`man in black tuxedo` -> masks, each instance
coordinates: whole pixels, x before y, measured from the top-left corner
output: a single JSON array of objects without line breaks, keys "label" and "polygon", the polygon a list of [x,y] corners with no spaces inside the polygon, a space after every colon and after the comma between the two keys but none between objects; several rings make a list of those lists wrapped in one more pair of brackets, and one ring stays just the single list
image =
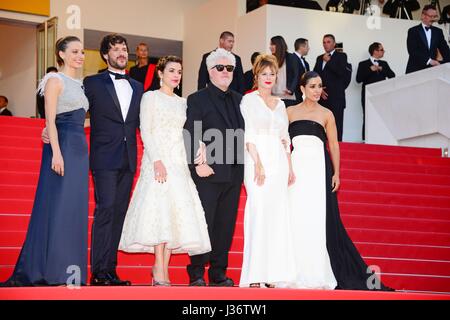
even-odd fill
[{"label": "man in black tuxedo", "polygon": [[108,66],[107,70],[98,74],[86,77],[84,81],[85,93],[89,101],[91,118],[90,149],[90,166],[94,182],[96,204],[92,229],[91,258],[91,285],[131,285],[129,281],[120,280],[116,273],[117,259],[117,251],[121,236],[123,224],[129,203],[133,180],[136,171],[137,149],[136,130],[139,126],[140,103],[143,92],[143,85],[125,74],[128,60],[128,46],[125,38],[117,34],[109,34],[102,39],[100,51],[101,56]]},{"label": "man in black tuxedo", "polygon": [[319,102],[321,105],[331,110],[335,118],[338,135],[338,141],[342,141],[343,131],[344,110],[346,105],[345,96],[345,78],[347,71],[347,56],[345,53],[336,51],[335,47],[336,47],[335,37],[331,34],[326,34],[323,38],[323,45],[325,53],[317,57],[314,69],[321,77],[323,86],[322,96]]},{"label": "man in black tuxedo", "polygon": [[253,66],[255,62],[257,57],[262,53],[258,52],[254,52],[251,56],[251,62],[252,68],[245,72],[244,75],[244,79],[245,87],[244,85],[245,91],[243,92],[246,92],[252,90],[254,85],[254,81]]},{"label": "man in black tuxedo", "polygon": [[[308,40],[303,38],[299,38],[295,40],[294,47],[295,48],[294,55],[298,60],[299,72],[298,71],[299,78],[300,80],[303,75],[305,73],[309,71],[310,71],[310,67],[308,62],[307,62],[305,58],[308,53],[310,48]],[[295,91],[296,100],[297,98],[297,103],[299,103],[303,101],[302,94],[300,90],[300,86],[298,84]],[[299,79],[298,83],[300,83]]]},{"label": "man in black tuxedo", "polygon": [[395,73],[391,69],[386,61],[382,60],[385,51],[382,44],[377,42],[373,42],[369,47],[370,58],[366,60],[360,62],[358,66],[356,78],[357,83],[362,83],[362,89],[361,100],[363,112],[362,140],[365,140],[365,86],[369,84],[381,81],[386,79],[395,77]]},{"label": "man in black tuxedo", "polygon": [[12,112],[7,109],[8,101],[7,97],[2,95],[0,97],[0,116],[12,116]]},{"label": "man in black tuxedo", "polygon": [[[195,183],[203,206],[212,248],[211,252],[205,254],[191,256],[191,264],[187,266],[191,286],[206,286],[204,278],[205,264],[210,263],[208,274],[210,286],[234,286],[234,281],[226,276],[226,271],[228,264],[228,255],[231,245],[235,225],[244,169],[243,164],[244,140],[243,135],[244,121],[240,111],[240,103],[242,95],[230,89],[235,63],[235,57],[229,51],[219,48],[211,53],[206,59],[206,63],[210,78],[210,82],[207,87],[192,94],[187,98],[187,119],[184,127],[189,134],[185,136],[192,178]],[[199,147],[200,139],[206,145],[205,152],[206,156],[204,162],[196,165],[193,160]]]},{"label": "man in black tuxedo", "polygon": [[[229,87],[234,90],[242,94],[245,92],[245,87],[244,74],[241,59],[239,56],[231,52],[233,48],[234,44],[234,34],[228,31],[224,31],[220,36],[219,41],[219,48],[222,48],[228,51],[234,55],[236,61],[236,65],[233,74],[233,79]],[[207,69],[206,60],[207,56],[212,52],[208,52],[203,55],[199,70],[198,77],[198,90],[205,88],[210,81],[209,70]]]},{"label": "man in black tuxedo", "polygon": [[[406,71],[406,73],[410,73],[438,65],[442,63],[450,62],[450,51],[443,34],[442,30],[431,25],[439,18],[435,7],[431,5],[427,5],[423,8],[421,17],[422,23],[408,30],[407,43],[407,48],[409,56]],[[441,61],[437,61],[438,49],[442,57]]]}]

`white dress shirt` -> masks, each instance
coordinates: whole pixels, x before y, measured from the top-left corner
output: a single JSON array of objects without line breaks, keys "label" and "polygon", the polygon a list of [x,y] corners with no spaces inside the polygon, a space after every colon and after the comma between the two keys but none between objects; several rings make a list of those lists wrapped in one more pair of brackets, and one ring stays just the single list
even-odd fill
[{"label": "white dress shirt", "polygon": [[[370,56],[370,61],[371,59],[372,64],[378,66],[379,64],[379,59],[376,59],[372,56]],[[376,60],[378,61],[375,61]]]},{"label": "white dress shirt", "polygon": [[[125,122],[127,116],[127,112],[128,113],[132,97],[133,91],[133,90],[128,80],[124,79],[120,79],[116,80],[114,75],[110,74],[110,76],[113,82],[115,89],[120,104],[122,115]],[[125,72],[124,72],[120,74],[125,74]],[[121,73],[119,72],[114,72],[117,73]]]},{"label": "white dress shirt", "polygon": [[[429,49],[431,46],[431,36],[432,34],[431,25],[430,28],[428,31],[424,28],[427,27],[427,26],[422,23],[422,26],[426,36],[428,47]],[[427,65],[430,64],[431,60],[431,58],[427,61]]]},{"label": "white dress shirt", "polygon": [[424,28],[427,27],[427,26],[422,23],[422,26],[426,36],[427,40],[428,48],[430,48],[431,44],[431,34],[432,36],[431,25],[430,28],[428,31]]}]

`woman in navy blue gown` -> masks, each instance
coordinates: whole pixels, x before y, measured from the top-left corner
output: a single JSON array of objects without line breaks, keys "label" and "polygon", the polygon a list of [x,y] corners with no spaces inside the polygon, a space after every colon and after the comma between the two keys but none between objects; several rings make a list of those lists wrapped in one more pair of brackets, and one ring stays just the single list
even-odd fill
[{"label": "woman in navy blue gown", "polygon": [[44,144],[38,185],[26,238],[12,276],[2,286],[76,285],[84,285],[86,281],[87,269],[88,209],[88,151],[84,128],[85,113],[88,108],[88,101],[84,94],[82,82],[76,78],[76,74],[82,67],[84,60],[83,46],[78,38],[71,36],[57,40],[55,53],[61,72],[47,74],[42,81],[38,90],[45,98],[46,125],[51,144]]}]

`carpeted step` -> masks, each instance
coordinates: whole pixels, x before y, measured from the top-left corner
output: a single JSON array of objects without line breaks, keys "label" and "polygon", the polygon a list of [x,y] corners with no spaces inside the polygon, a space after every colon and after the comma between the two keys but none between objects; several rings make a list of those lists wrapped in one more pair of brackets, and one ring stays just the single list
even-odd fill
[{"label": "carpeted step", "polygon": [[[450,288],[450,277],[435,277],[420,275],[396,274],[381,274],[382,281],[387,285],[399,290],[420,291],[443,292],[449,292],[448,288]],[[118,266],[118,275],[123,279],[131,280],[134,285],[149,285],[151,282],[151,269],[147,267],[124,267]],[[173,285],[187,285],[189,280],[185,267],[170,267],[170,278]],[[240,277],[240,269],[229,268],[227,274],[230,277],[234,280],[236,285],[238,285]],[[13,267],[8,267],[0,266],[0,279],[5,280],[12,274]],[[207,281],[207,270],[205,274]]]}]

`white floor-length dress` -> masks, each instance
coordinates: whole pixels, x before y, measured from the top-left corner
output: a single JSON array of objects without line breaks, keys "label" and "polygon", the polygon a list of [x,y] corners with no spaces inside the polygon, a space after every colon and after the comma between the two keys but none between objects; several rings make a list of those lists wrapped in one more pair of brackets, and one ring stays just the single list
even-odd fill
[{"label": "white floor-length dress", "polygon": [[[253,283],[266,283],[273,284],[277,287],[291,287],[295,277],[288,214],[288,179],[289,169],[286,153],[289,149],[288,120],[284,103],[279,99],[277,106],[272,110],[267,106],[257,90],[243,97],[241,104],[241,112],[245,121],[245,140],[255,145],[264,168],[266,177],[263,186],[258,186],[254,180],[254,163],[247,150],[245,157],[245,170],[244,181],[247,193],[244,222],[244,249],[242,271],[240,281],[240,287],[247,287]],[[287,147],[283,146],[282,139],[286,139]]]},{"label": "white floor-length dress", "polygon": [[[125,220],[120,243],[119,250],[130,252],[154,252],[153,246],[163,243],[174,253],[187,253],[191,255],[201,254],[211,251],[211,247],[204,213],[196,187],[192,180],[188,167],[183,134],[183,128],[186,118],[186,99],[179,97],[166,95],[160,90],[146,92],[142,98],[140,116],[140,122],[141,134],[144,146],[140,175],[136,185]],[[154,161],[161,160],[167,171],[167,181],[159,184],[154,178]]]}]

